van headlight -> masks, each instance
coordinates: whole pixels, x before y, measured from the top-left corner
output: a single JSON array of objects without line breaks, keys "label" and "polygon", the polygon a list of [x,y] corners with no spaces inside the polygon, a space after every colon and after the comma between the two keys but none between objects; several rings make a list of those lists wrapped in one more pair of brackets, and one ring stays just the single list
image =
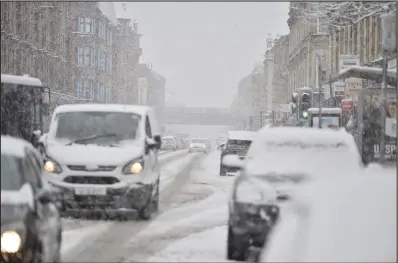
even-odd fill
[{"label": "van headlight", "polygon": [[20,235],[15,231],[5,231],[5,232],[1,234],[1,252],[8,253],[16,253],[18,252],[20,248],[22,243],[22,239]]},{"label": "van headlight", "polygon": [[45,162],[44,163],[44,168],[45,172],[52,173],[56,173],[58,174],[62,172],[62,170],[60,166],[57,162],[50,158],[46,158]]},{"label": "van headlight", "polygon": [[267,193],[268,188],[270,187],[266,187],[263,190],[261,184],[265,184],[263,182],[259,181],[260,182],[255,182],[251,180],[244,180],[242,181],[236,185],[235,194],[235,201],[239,203],[262,204],[272,204],[276,201],[275,200],[276,197],[271,194],[273,193]]},{"label": "van headlight", "polygon": [[122,173],[126,175],[133,174],[140,174],[144,167],[144,162],[143,158],[139,158],[130,162],[123,167],[122,172]]}]

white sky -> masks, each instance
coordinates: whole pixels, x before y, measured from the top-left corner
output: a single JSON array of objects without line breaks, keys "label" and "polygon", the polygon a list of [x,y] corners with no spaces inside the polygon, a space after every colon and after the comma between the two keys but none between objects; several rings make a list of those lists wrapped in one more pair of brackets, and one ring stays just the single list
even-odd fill
[{"label": "white sky", "polygon": [[[153,69],[167,79],[168,104],[179,104],[194,107],[229,107],[235,93],[239,80],[250,72],[256,62],[262,62],[266,46],[266,38],[268,33],[275,34],[288,34],[287,20],[288,16],[288,2],[239,3],[235,2],[213,3],[209,2],[195,3],[156,3],[134,2],[126,3],[127,15],[138,22],[139,33],[143,34],[141,41],[144,61],[153,64]],[[122,14],[121,4],[117,3],[115,7],[118,15]]]}]

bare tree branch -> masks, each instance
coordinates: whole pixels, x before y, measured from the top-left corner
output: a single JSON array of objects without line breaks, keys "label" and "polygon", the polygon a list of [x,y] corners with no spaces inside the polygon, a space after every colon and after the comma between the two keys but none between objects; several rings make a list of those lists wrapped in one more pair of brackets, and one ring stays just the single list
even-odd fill
[{"label": "bare tree branch", "polygon": [[291,7],[290,14],[294,19],[299,19],[299,20],[309,24],[331,29],[355,24],[367,17],[378,15],[396,8],[396,1],[390,1],[386,2],[340,2],[336,3],[316,2],[300,2],[295,4]]}]

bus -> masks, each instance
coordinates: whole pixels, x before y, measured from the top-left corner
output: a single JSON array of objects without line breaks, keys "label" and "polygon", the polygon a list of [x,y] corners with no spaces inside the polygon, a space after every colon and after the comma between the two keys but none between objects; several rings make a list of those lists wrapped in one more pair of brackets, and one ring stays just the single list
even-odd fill
[{"label": "bus", "polygon": [[27,75],[20,76],[5,74],[1,74],[1,134],[21,138],[30,142],[36,147],[43,130],[43,123],[45,118],[48,118],[49,114],[50,93],[48,88],[44,88],[40,79],[31,77]]}]

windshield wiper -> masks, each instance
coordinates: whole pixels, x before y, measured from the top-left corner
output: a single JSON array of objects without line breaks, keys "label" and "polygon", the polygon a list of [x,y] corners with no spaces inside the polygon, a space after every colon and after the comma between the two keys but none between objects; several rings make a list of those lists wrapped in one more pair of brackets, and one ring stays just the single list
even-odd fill
[{"label": "windshield wiper", "polygon": [[107,134],[95,135],[89,136],[77,139],[68,143],[67,145],[78,144],[87,141],[99,138],[110,137],[114,137],[118,135],[115,133],[109,133],[111,134]]}]

